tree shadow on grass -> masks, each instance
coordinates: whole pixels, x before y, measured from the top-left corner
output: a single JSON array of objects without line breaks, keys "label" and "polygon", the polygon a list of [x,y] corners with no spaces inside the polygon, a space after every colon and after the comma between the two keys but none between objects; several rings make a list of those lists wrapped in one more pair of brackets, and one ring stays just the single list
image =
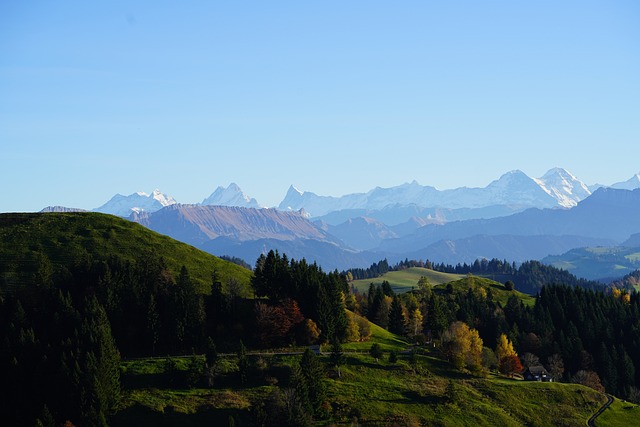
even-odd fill
[{"label": "tree shadow on grass", "polygon": [[386,370],[389,368],[388,367],[381,364],[374,363],[366,361],[361,358],[350,357],[346,357],[346,365],[355,366],[360,366],[365,367],[371,369],[375,369]]},{"label": "tree shadow on grass", "polygon": [[118,412],[110,418],[110,425],[114,427],[136,427],[141,426],[168,427],[173,426],[196,427],[208,427],[218,425],[227,425],[231,416],[237,425],[246,425],[250,424],[250,416],[246,411],[242,411],[226,409],[217,409],[209,407],[201,407],[196,413],[190,414],[186,414],[177,412],[170,406],[166,407],[164,412],[159,412],[140,405],[135,405]]}]

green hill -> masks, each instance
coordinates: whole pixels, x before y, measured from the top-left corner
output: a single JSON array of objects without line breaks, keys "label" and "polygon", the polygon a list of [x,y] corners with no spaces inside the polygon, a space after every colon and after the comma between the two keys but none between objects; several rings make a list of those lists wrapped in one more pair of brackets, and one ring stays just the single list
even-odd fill
[{"label": "green hill", "polygon": [[398,271],[391,271],[378,278],[357,280],[351,283],[361,292],[368,290],[370,284],[380,285],[384,280],[388,281],[396,294],[410,291],[417,286],[417,283],[421,276],[427,277],[432,285],[436,285],[453,281],[465,277],[462,275],[444,273],[424,268],[416,267],[410,268]]},{"label": "green hill", "polygon": [[515,290],[510,291],[506,289],[504,284],[485,278],[477,276],[468,276],[461,279],[444,284],[434,286],[434,290],[445,293],[447,288],[450,284],[455,292],[465,292],[469,289],[483,288],[487,290],[490,289],[493,296],[493,300],[499,302],[504,306],[507,302],[510,296],[514,295],[520,299],[525,305],[533,306],[535,302],[535,297]]},{"label": "green hill", "polygon": [[212,274],[214,270],[224,285],[233,277],[248,292],[251,271],[216,257],[193,247],[152,231],[138,224],[115,216],[97,213],[12,213],[0,215],[0,287],[20,286],[36,282],[61,269],[88,257],[94,260],[106,260],[113,257],[132,262],[147,253],[163,258],[169,270],[177,276],[183,264],[189,271],[190,275],[200,292],[209,292]]},{"label": "green hill", "polygon": [[[327,373],[327,419],[320,421],[315,425],[356,424],[360,425],[521,426],[582,426],[607,400],[605,395],[583,386],[574,384],[526,382],[490,374],[485,378],[475,377],[458,372],[434,353],[419,351],[412,362],[410,354],[399,354],[397,363],[388,362],[387,352],[378,362],[366,353],[352,352],[345,348],[345,363],[341,367],[341,377],[337,376],[326,354],[320,357]],[[123,362],[125,388],[119,412],[114,417],[114,425],[125,426],[147,423],[162,426],[168,425],[203,426],[233,417],[236,425],[259,425],[260,414],[278,403],[278,388],[286,387],[292,367],[300,361],[300,355],[250,354],[251,373],[247,384],[241,385],[238,379],[237,356],[229,355],[222,358],[219,375],[213,388],[195,387],[191,389],[170,387],[163,381],[162,358]],[[617,403],[597,420],[597,426],[626,425],[640,410],[636,405],[623,404]],[[186,372],[189,362],[186,358],[178,366]]]}]

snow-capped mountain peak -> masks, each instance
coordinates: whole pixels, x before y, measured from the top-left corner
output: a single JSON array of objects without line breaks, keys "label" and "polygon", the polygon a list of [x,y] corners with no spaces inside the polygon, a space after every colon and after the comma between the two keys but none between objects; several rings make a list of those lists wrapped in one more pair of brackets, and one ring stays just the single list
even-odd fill
[{"label": "snow-capped mountain peak", "polygon": [[125,196],[121,194],[117,194],[106,203],[93,211],[111,214],[124,217],[129,217],[132,213],[149,212],[154,212],[166,206],[169,206],[177,203],[173,197],[164,194],[156,188],[151,195],[145,192],[138,192]]},{"label": "snow-capped mountain peak", "polygon": [[543,177],[535,179],[534,180],[545,192],[557,200],[559,205],[568,208],[576,206],[578,202],[589,196],[591,192],[588,187],[571,173],[565,169],[556,167],[547,171]]},{"label": "snow-capped mountain peak", "polygon": [[155,189],[152,193],[151,197],[155,200],[159,202],[163,207],[172,205],[177,203],[174,198],[163,193],[158,189]]},{"label": "snow-capped mountain peak", "polygon": [[202,205],[232,206],[254,208],[260,208],[262,207],[255,198],[251,198],[244,193],[238,185],[231,182],[227,188],[220,186],[207,198],[203,200]]}]

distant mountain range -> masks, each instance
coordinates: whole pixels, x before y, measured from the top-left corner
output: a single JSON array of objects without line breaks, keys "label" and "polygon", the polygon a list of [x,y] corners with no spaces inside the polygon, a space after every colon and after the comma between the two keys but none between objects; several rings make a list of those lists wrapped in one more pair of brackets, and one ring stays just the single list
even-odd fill
[{"label": "distant mountain range", "polygon": [[[335,225],[357,216],[368,216],[379,220],[388,225],[395,225],[405,222],[414,216],[432,220],[448,221],[477,218],[488,218],[508,215],[530,208],[572,208],[602,185],[589,187],[565,169],[553,168],[540,178],[532,178],[517,170],[506,173],[482,189],[463,187],[447,190],[439,190],[431,186],[422,186],[415,181],[390,188],[377,187],[366,193],[355,193],[337,197],[318,195],[312,192],[302,191],[292,186],[276,209],[288,211],[305,210],[310,217]],[[134,212],[153,212],[178,202],[172,197],[155,190],[150,194],[139,192],[126,196],[118,194],[94,211],[127,217]],[[207,205],[264,208],[257,200],[245,194],[237,184],[231,183],[227,188],[220,186],[199,204]],[[640,188],[640,175],[636,175],[627,181],[613,184],[610,188],[631,189]]]},{"label": "distant mountain range", "polygon": [[430,186],[422,186],[415,181],[411,183],[389,188],[376,188],[366,193],[351,194],[340,197],[319,196],[313,193],[301,191],[292,186],[278,208],[282,210],[295,210],[303,208],[314,218],[333,212],[349,209],[365,209],[376,210],[395,205],[405,206],[414,205],[425,207],[440,207],[453,209],[468,208],[474,209],[495,206],[511,206],[514,210],[535,207],[541,208],[562,207],[568,208],[576,205],[581,200],[591,194],[587,186],[564,169],[554,168],[538,179],[532,179],[518,169],[507,173],[483,188],[470,188],[464,187],[442,191]]},{"label": "distant mountain range", "polygon": [[[625,188],[640,188],[640,177],[636,175],[628,181],[592,190],[565,169],[554,168],[540,178],[531,178],[519,171],[508,172],[484,188],[462,188],[441,191],[415,182],[389,188],[376,188],[368,192],[337,197],[323,196],[297,190],[292,186],[278,208],[265,209],[233,183],[226,188],[219,187],[199,204],[184,205],[157,190],[151,193],[135,193],[129,196],[117,195],[96,210],[129,218],[150,228],[218,255],[238,256],[251,264],[264,250],[277,249],[296,259],[304,257],[309,261],[316,261],[325,269],[363,267],[386,257],[392,262],[407,258],[450,263],[471,262],[478,258],[503,258],[513,262],[559,256],[576,248],[617,245],[640,231],[640,189],[632,191]],[[53,207],[48,210],[59,211],[67,208]]]}]

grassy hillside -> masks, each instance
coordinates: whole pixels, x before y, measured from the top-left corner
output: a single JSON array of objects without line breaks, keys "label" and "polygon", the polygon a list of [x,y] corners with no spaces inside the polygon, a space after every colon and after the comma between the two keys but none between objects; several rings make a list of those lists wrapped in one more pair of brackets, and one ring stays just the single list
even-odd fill
[{"label": "grassy hillside", "polygon": [[636,425],[640,422],[640,406],[629,403],[616,398],[614,398],[613,402],[595,421],[595,426],[600,427],[626,427]]},{"label": "grassy hillside", "polygon": [[[386,356],[378,362],[367,354],[346,352],[340,378],[330,365],[328,356],[320,356],[325,365],[329,419],[319,425],[357,422],[362,425],[421,425],[454,426],[467,425],[490,426],[498,425],[509,426],[582,426],[607,400],[605,395],[583,386],[571,384],[526,382],[504,378],[491,374],[486,378],[468,376],[451,369],[449,364],[428,353],[419,353],[414,364],[410,360],[410,356],[402,353],[395,364],[388,363]],[[147,360],[123,363],[125,389],[120,409],[114,419],[113,426],[130,426],[152,421],[154,425],[206,426],[233,417],[236,425],[253,425],[256,401],[270,397],[277,387],[287,388],[291,367],[299,361],[300,355],[250,355],[253,371],[247,384],[242,386],[238,382],[236,356],[231,355],[223,357],[215,388],[176,389],[167,386],[162,380],[162,360]],[[598,426],[632,425],[640,408],[633,405],[617,403],[598,419]],[[179,366],[186,370],[186,359]]]},{"label": "grassy hillside", "polygon": [[432,285],[451,282],[465,276],[439,272],[424,268],[414,267],[398,271],[391,271],[378,278],[357,280],[351,283],[360,291],[367,291],[371,282],[379,286],[385,280],[389,282],[396,293],[401,293],[410,291],[416,287],[417,283],[421,276],[427,277]]},{"label": "grassy hillside", "polygon": [[470,288],[474,289],[478,288],[491,289],[494,301],[500,302],[504,306],[511,295],[514,295],[520,299],[525,305],[533,306],[535,302],[535,297],[515,290],[509,291],[505,288],[504,284],[485,278],[476,276],[468,276],[461,279],[445,284],[441,284],[434,287],[434,290],[441,292],[445,292],[447,287],[451,285],[456,292],[465,292]]},{"label": "grassy hillside", "polygon": [[133,262],[146,252],[164,258],[168,268],[176,275],[184,264],[188,270],[192,279],[203,293],[210,289],[212,272],[216,271],[224,285],[231,276],[239,281],[241,285],[248,289],[251,272],[241,267],[213,256],[198,249],[152,231],[140,225],[118,217],[97,213],[12,213],[0,215],[0,285],[17,286],[32,283],[39,275],[51,273],[64,266],[72,264],[89,256],[98,260],[116,257]]},{"label": "grassy hillside", "polygon": [[[394,334],[379,326],[373,323],[369,322],[371,331],[371,335],[367,342],[352,342],[344,344],[343,347],[346,351],[361,351],[368,352],[373,343],[377,343],[386,351],[394,350],[394,351],[399,352],[405,350],[409,345],[406,340],[399,336]],[[328,348],[326,351],[330,351]]]}]

